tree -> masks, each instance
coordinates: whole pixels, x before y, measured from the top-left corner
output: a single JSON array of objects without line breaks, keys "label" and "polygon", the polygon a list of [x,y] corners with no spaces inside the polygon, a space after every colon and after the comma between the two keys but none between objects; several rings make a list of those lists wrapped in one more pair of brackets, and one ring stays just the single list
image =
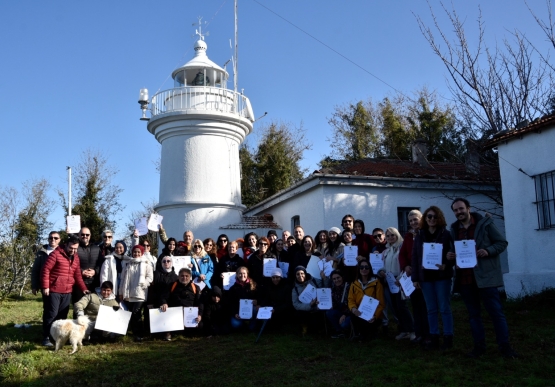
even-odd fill
[{"label": "tree", "polygon": [[[107,156],[100,151],[96,151],[88,149],[83,152],[79,163],[74,170],[73,178],[74,182],[76,202],[72,209],[72,214],[81,216],[81,225],[89,228],[91,232],[91,243],[100,242],[102,230],[109,229],[115,230],[116,226],[116,216],[126,207],[119,202],[119,195],[123,190],[117,184],[113,184],[112,181],[119,171],[113,166],[109,165]],[[65,209],[67,209],[67,202],[63,193],[58,191]]]},{"label": "tree", "polygon": [[[456,107],[468,130],[468,134],[475,140],[486,139],[499,131],[515,128],[524,120],[533,120],[536,116],[549,113],[553,96],[553,78],[548,70],[546,62],[537,57],[535,47],[518,31],[513,32],[511,39],[504,39],[502,45],[493,49],[486,46],[484,23],[480,12],[477,23],[478,39],[474,48],[469,44],[463,22],[455,10],[451,11],[441,4],[450,24],[448,28],[442,27],[430,5],[434,26],[439,37],[416,15],[420,30],[434,52],[444,64],[449,74],[448,86],[454,98]],[[540,24],[546,34],[553,33],[550,12],[550,26]],[[453,27],[454,36],[450,37],[445,31]]]},{"label": "tree", "polygon": [[29,280],[36,250],[52,225],[48,219],[55,203],[47,197],[47,193],[50,188],[49,182],[45,179],[26,181],[20,191],[12,187],[3,188],[0,192],[0,299],[14,292],[18,292],[21,296]]},{"label": "tree", "polygon": [[289,124],[281,122],[273,122],[268,125],[260,128],[260,140],[253,153],[245,144],[240,148],[242,201],[244,205],[250,206],[280,191],[289,187],[304,178],[305,171],[300,166],[304,151],[310,149],[302,125],[296,129]]}]

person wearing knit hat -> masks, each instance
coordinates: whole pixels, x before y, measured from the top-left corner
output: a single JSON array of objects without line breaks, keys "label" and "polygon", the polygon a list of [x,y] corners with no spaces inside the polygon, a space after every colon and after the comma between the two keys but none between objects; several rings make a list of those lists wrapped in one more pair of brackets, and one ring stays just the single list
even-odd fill
[{"label": "person wearing knit hat", "polygon": [[340,233],[341,235],[341,230],[337,227],[331,227],[328,231],[330,232],[334,232],[339,235]]},{"label": "person wearing knit hat", "polygon": [[272,271],[271,281],[267,285],[262,288],[262,295],[261,306],[272,308],[272,317],[267,323],[269,329],[279,329],[291,319],[293,312],[291,304],[291,288],[287,282],[283,277],[283,271],[279,268],[277,268]]},{"label": "person wearing knit hat", "polygon": [[277,268],[272,271],[272,278],[274,277],[278,277],[282,278],[283,277],[282,270],[279,268]]},{"label": "person wearing knit hat", "polygon": [[140,255],[143,256],[145,251],[144,247],[141,245],[135,245],[132,250],[132,254],[136,249],[140,250]]},{"label": "person wearing knit hat", "polygon": [[278,238],[277,232],[274,230],[269,230],[267,234],[267,238],[269,239],[271,244],[273,244]]}]

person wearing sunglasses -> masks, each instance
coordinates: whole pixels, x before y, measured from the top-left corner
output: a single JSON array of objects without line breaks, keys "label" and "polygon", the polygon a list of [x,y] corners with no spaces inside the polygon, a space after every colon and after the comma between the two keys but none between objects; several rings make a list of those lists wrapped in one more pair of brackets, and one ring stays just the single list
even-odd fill
[{"label": "person wearing sunglasses", "polygon": [[[368,260],[364,259],[358,262],[358,268],[357,279],[351,284],[348,299],[348,307],[353,316],[352,320],[355,331],[355,338],[361,341],[375,338],[378,329],[381,324],[380,316],[381,316],[385,306],[382,284],[374,274],[371,265]],[[365,295],[376,299],[379,303],[373,317],[367,321],[360,317],[362,313],[358,309]]]},{"label": "person wearing sunglasses", "polygon": [[251,255],[249,259],[247,267],[249,268],[250,275],[253,280],[259,285],[264,286],[269,284],[269,278],[265,278],[263,272],[263,262],[265,258],[277,258],[274,254],[270,252],[270,242],[267,237],[261,237],[257,242],[258,246],[258,250]]},{"label": "person wearing sunglasses", "polygon": [[199,239],[195,239],[192,244],[192,253],[191,257],[192,265],[191,271],[192,271],[193,280],[203,281],[208,288],[211,289],[211,279],[213,275],[214,267],[211,259],[209,255],[205,251],[203,242]]},{"label": "person wearing sunglasses", "polygon": [[[438,312],[440,313],[443,325],[443,343],[440,349],[445,350],[452,348],[453,344],[453,317],[450,305],[450,297],[455,259],[447,259],[447,253],[451,250],[452,238],[447,226],[443,212],[437,206],[432,206],[424,211],[420,224],[419,231],[415,239],[411,264],[412,270],[412,280],[415,287],[422,289],[427,308],[430,339],[425,345],[425,349],[438,349],[440,334],[438,320]],[[423,252],[425,243],[442,244],[442,264],[436,264],[437,269],[424,269],[423,264]]]},{"label": "person wearing sunglasses", "polygon": [[[79,237],[80,241],[78,250],[78,254],[80,261],[82,277],[85,284],[90,292],[95,292],[96,288],[100,286],[99,277],[100,268],[104,260],[99,247],[95,244],[91,243],[92,234],[89,228],[84,227],[80,230]],[[73,302],[78,302],[84,294],[76,288],[72,296]]]},{"label": "person wearing sunglasses", "polygon": [[114,249],[114,246],[112,246],[113,238],[113,233],[111,230],[107,229],[102,232],[102,242],[98,245],[101,251],[102,256],[106,257],[107,256],[113,253]]},{"label": "person wearing sunglasses", "polygon": [[218,259],[218,260],[227,254],[228,250],[227,247],[229,242],[229,238],[226,234],[222,234],[218,236],[216,244],[216,255]]},{"label": "person wearing sunglasses", "polygon": [[[156,308],[160,307],[165,302],[163,297],[169,293],[171,285],[178,281],[178,276],[173,267],[173,260],[172,256],[163,256],[161,260],[161,268],[156,270],[154,273],[154,279],[149,292],[148,297],[152,305],[148,307]],[[149,313],[145,313],[145,327],[149,319]],[[172,338],[165,333],[162,337],[166,340]]]}]

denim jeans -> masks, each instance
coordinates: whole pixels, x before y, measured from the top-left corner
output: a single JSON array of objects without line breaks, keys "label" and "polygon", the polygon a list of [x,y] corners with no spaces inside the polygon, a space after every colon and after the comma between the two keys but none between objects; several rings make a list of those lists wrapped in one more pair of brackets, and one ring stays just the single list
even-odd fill
[{"label": "denim jeans", "polygon": [[339,319],[345,314],[341,312],[341,311],[333,309],[331,309],[326,311],[326,316],[328,320],[331,324],[335,332],[340,332],[343,330],[347,330],[350,326],[350,317],[348,314],[342,324],[339,323]]},{"label": "denim jeans", "polygon": [[432,281],[424,281],[420,283],[424,296],[426,304],[428,315],[429,331],[431,335],[439,335],[438,312],[441,314],[443,325],[443,335],[453,335],[453,318],[450,306],[451,279],[446,280]]},{"label": "denim jeans", "polygon": [[460,285],[460,293],[467,308],[469,315],[469,320],[472,334],[475,346],[485,347],[485,331],[481,316],[481,303],[483,303],[485,308],[492,320],[496,336],[496,341],[500,347],[509,342],[509,338],[508,325],[505,316],[503,312],[498,289],[496,287],[478,288],[475,284],[470,285]]}]

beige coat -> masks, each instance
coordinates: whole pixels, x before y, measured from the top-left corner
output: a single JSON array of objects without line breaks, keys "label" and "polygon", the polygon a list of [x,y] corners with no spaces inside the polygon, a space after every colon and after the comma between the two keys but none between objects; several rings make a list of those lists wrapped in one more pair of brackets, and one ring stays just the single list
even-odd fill
[{"label": "beige coat", "polygon": [[144,302],[147,298],[147,289],[153,280],[153,271],[151,263],[142,255],[140,258],[134,258],[124,257],[123,267],[122,272],[118,295],[122,297],[124,300],[132,302]]}]

